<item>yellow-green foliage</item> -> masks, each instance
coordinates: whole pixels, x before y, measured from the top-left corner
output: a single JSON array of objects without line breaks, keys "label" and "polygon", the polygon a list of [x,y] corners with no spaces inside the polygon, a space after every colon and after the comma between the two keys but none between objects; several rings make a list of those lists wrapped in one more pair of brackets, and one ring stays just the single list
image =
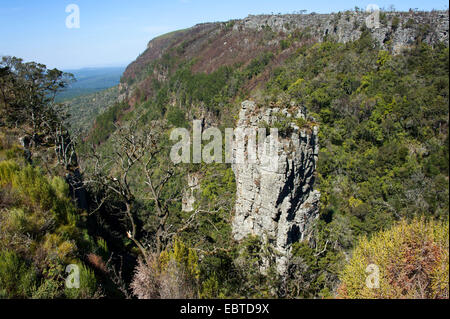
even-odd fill
[{"label": "yellow-green foliage", "polygon": [[304,89],[305,85],[305,81],[303,78],[299,78],[298,80],[291,84],[288,88],[288,92],[294,95],[299,95],[301,94],[301,90]]},{"label": "yellow-green foliage", "polygon": [[18,170],[19,170],[19,166],[14,161],[10,160],[8,161],[1,161],[0,164],[0,186],[5,186],[8,184],[12,183],[12,181],[13,177]]},{"label": "yellow-green foliage", "polygon": [[139,260],[131,286],[134,294],[140,299],[180,299],[178,298],[189,299],[198,297],[198,284],[200,273],[198,262],[198,257],[195,251],[187,246],[180,239],[175,239],[171,248],[168,248],[160,254],[152,254],[147,257],[147,261]]},{"label": "yellow-green foliage", "polygon": [[[49,253],[54,250],[58,250],[57,255],[62,258],[67,253],[74,250],[73,243],[67,240],[72,240],[78,236],[79,232],[76,226],[77,220],[76,210],[71,200],[68,196],[68,185],[59,177],[48,178],[41,173],[39,169],[29,166],[22,168],[12,161],[1,161],[0,166],[0,183],[3,192],[8,192],[10,200],[7,209],[2,212],[2,222],[1,229],[6,230],[8,234],[20,233],[31,235],[38,242],[44,242],[43,246],[36,244],[32,247],[39,246]],[[9,246],[8,240],[1,240],[0,247]]]},{"label": "yellow-green foliage", "polygon": [[200,273],[198,265],[198,257],[196,251],[191,248],[187,247],[181,240],[175,239],[172,249],[163,251],[160,256],[160,264],[163,271],[167,269],[170,261],[174,261],[187,272],[188,276],[196,280],[198,280]]},{"label": "yellow-green foliage", "polygon": [[49,212],[54,216],[61,225],[65,224],[66,231],[74,231],[74,229],[67,229],[68,225],[75,227],[76,219],[75,212],[75,208],[68,196],[68,186],[62,178],[58,177],[48,178],[42,174],[40,170],[31,166],[20,168],[14,161],[2,161],[0,164],[0,186],[4,187],[9,186],[12,192],[18,195],[20,202],[15,204],[26,207],[34,211]]},{"label": "yellow-green foliage", "polygon": [[16,139],[11,138],[11,135],[0,131],[0,159],[5,159],[3,158],[10,159],[17,158],[23,155],[24,150],[21,145],[17,144]]},{"label": "yellow-green foliage", "polygon": [[[344,298],[449,298],[449,222],[427,221],[420,219],[415,219],[411,222],[401,221],[389,230],[379,232],[370,239],[362,238],[354,251],[350,261],[341,274],[342,285],[339,289],[339,297]],[[369,288],[366,284],[366,279],[374,270],[365,270],[371,263],[379,267],[379,288]]]},{"label": "yellow-green foliage", "polygon": [[69,196],[69,186],[61,177],[47,177],[39,169],[29,165],[22,167],[13,161],[0,161],[0,200],[3,200],[3,208],[0,212],[0,266],[0,298],[59,298],[63,297],[76,298],[85,298],[94,296],[97,284],[93,272],[81,265],[80,277],[83,283],[80,289],[64,290],[65,266],[72,263],[80,264],[80,246],[89,245],[88,240],[77,225],[78,217],[75,206]]},{"label": "yellow-green foliage", "polygon": [[86,299],[91,298],[96,296],[97,290],[97,281],[94,272],[83,264],[78,263],[80,279],[80,288],[66,288],[65,293],[66,297],[72,299]]},{"label": "yellow-green foliage", "polygon": [[7,251],[0,251],[0,299],[8,297],[19,298],[26,298],[31,296],[31,291],[33,291],[35,286],[36,276],[34,270],[26,264],[27,263],[14,252],[6,250]]},{"label": "yellow-green foliage", "polygon": [[216,298],[220,295],[219,282],[217,277],[214,273],[213,275],[205,280],[202,284],[201,293],[200,291],[199,297],[202,299],[211,299]]},{"label": "yellow-green foliage", "polygon": [[53,259],[62,260],[66,261],[67,264],[71,261],[66,259],[74,254],[76,250],[76,246],[74,242],[66,240],[60,235],[52,233],[54,234],[46,234],[44,238],[43,244],[42,246],[46,252],[49,252],[49,257]]},{"label": "yellow-green foliage", "polygon": [[6,155],[6,159],[11,160],[9,159],[14,159],[22,157],[24,153],[24,149],[19,145],[15,144],[13,146],[6,150],[5,155]]}]

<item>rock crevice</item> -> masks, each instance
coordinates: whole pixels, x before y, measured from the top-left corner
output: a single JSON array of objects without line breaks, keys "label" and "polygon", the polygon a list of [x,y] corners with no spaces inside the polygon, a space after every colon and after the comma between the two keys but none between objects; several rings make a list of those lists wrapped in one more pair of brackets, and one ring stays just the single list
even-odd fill
[{"label": "rock crevice", "polygon": [[[284,137],[279,131],[277,152],[264,155],[259,154],[254,163],[242,162],[233,162],[232,167],[236,177],[237,191],[234,217],[232,226],[234,238],[239,241],[250,235],[255,235],[272,244],[279,254],[276,258],[278,272],[285,272],[292,244],[298,241],[308,240],[311,233],[313,222],[317,217],[320,193],[313,189],[315,178],[316,163],[318,158],[318,127],[312,120],[307,118],[306,109],[291,107],[285,109],[273,108],[266,109],[258,108],[254,102],[247,101],[242,103],[242,107],[237,125],[241,129],[257,129],[264,125],[273,126],[282,117],[289,125],[289,135]],[[248,150],[246,143],[239,143],[236,138],[233,148],[235,159],[240,152]],[[302,119],[306,126],[301,128],[296,125],[296,119]],[[269,156],[270,165],[265,165],[263,156]],[[296,110],[296,114],[292,114],[292,109]],[[266,138],[268,144],[269,134]]]},{"label": "rock crevice", "polygon": [[[371,14],[363,11],[347,11],[338,13],[324,14],[314,14],[256,15],[251,15],[244,19],[236,22],[233,29],[239,31],[248,29],[255,30],[264,30],[268,28],[277,32],[290,33],[296,30],[308,30],[313,37],[319,41],[323,41],[327,37],[343,43],[359,39],[366,25],[366,21]],[[439,11],[435,10],[427,12],[415,11],[410,10],[409,12],[380,12],[377,18],[379,21],[378,25],[369,28],[373,38],[379,43],[382,48],[392,47],[394,53],[400,52],[402,48],[410,46],[420,37],[423,42],[430,44],[442,42],[448,45],[449,39],[449,26],[448,11]]]}]

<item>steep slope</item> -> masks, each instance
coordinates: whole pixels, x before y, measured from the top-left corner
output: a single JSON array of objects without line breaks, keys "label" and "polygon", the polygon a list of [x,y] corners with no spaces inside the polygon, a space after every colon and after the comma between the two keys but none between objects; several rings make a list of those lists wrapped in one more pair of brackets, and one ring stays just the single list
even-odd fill
[{"label": "steep slope", "polygon": [[102,91],[76,97],[65,102],[68,106],[68,110],[70,117],[67,124],[73,130],[81,131],[82,133],[86,133],[90,128],[97,117],[110,107],[109,106],[117,101],[119,94],[118,86],[115,86]]},{"label": "steep slope", "polygon": [[[184,184],[191,187],[185,206],[174,200],[169,224],[175,229],[186,220],[189,225],[176,235],[200,252],[201,268],[200,281],[211,287],[217,283],[220,291],[208,292],[208,296],[239,296],[324,297],[332,295],[339,283],[338,274],[359,235],[370,235],[390,227],[398,220],[421,216],[438,219],[448,215],[448,12],[381,12],[379,29],[370,29],[365,25],[366,13],[349,11],[330,15],[251,16],[243,20],[203,24],[153,39],[143,54],[126,69],[119,90],[119,102],[98,118],[88,138],[106,153],[117,150],[113,140],[115,124],[124,125],[134,120],[144,129],[155,120],[167,124],[169,129],[182,126],[191,129],[192,119],[201,119],[204,127],[234,128],[241,125],[264,126],[264,121],[253,122],[253,115],[240,117],[241,101],[252,100],[264,112],[287,110],[293,115],[306,109],[316,120],[312,123],[298,119],[297,128],[305,132],[305,145],[299,148],[299,158],[286,158],[279,172],[266,172],[263,180],[260,167],[198,164],[182,166]],[[152,241],[152,204],[138,204],[145,209],[138,214],[143,227],[140,240]],[[278,267],[270,262],[280,251],[287,256],[281,263],[286,272],[281,284],[271,270]],[[288,131],[293,127],[285,117],[276,114],[269,126]],[[161,155],[160,162],[170,162],[169,156]],[[293,145],[293,140],[286,139],[286,149]],[[139,200],[145,203],[145,187]],[[267,234],[268,241],[259,240]],[[260,273],[265,268],[267,276]]]},{"label": "steep slope", "polygon": [[[203,72],[210,73],[225,65],[247,64],[262,52],[268,51],[276,54],[275,65],[280,64],[296,49],[308,42],[321,42],[325,40],[333,40],[344,43],[357,40],[367,28],[366,23],[369,13],[348,11],[333,14],[283,15],[268,15],[250,16],[242,20],[234,20],[224,23],[207,23],[197,25],[191,28],[167,34],[150,41],[146,51],[127,67],[122,80],[122,92],[134,102],[131,83],[150,94],[147,90],[150,78],[161,80],[167,79],[169,69],[172,61],[168,61],[168,55],[174,53],[185,61],[193,61],[192,69],[194,73]],[[395,54],[419,41],[430,44],[442,42],[448,45],[449,35],[448,12],[443,11],[421,12],[380,12],[380,27],[371,29],[372,36],[382,48],[391,49]],[[154,61],[162,60],[162,66],[155,68]]]}]

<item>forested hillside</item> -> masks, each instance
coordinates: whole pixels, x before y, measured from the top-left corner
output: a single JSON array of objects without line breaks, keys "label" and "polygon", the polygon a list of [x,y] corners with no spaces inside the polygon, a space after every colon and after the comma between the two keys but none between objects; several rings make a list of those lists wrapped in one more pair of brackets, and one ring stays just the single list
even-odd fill
[{"label": "forested hillside", "polygon": [[95,119],[117,101],[118,97],[118,86],[116,85],[110,88],[90,94],[78,96],[69,100],[63,102],[68,105],[67,112],[71,115],[67,120],[67,124],[73,132],[81,132],[84,134],[91,128]]},{"label": "forested hillside", "polygon": [[[365,13],[349,11],[330,15],[251,16],[243,20],[203,24],[153,39],[143,54],[126,69],[119,86],[101,95],[81,97],[64,119],[57,110],[63,107],[46,96],[66,85],[63,73],[5,58],[0,68],[2,89],[0,139],[0,220],[0,297],[28,297],[225,298],[448,298],[449,139],[448,135],[449,75],[448,12],[381,12],[381,27],[375,31],[365,26]],[[203,127],[234,128],[242,117],[245,100],[251,100],[259,112],[270,111],[275,122],[257,125],[275,127],[285,139],[294,128],[310,137],[317,130],[318,158],[311,184],[321,197],[308,237],[291,242],[286,271],[281,274],[276,265],[277,248],[265,233],[235,240],[233,225],[237,192],[236,172],[230,164],[174,164],[168,156],[174,143],[169,137],[173,128],[193,129],[191,121],[201,119]],[[79,263],[89,284],[75,294],[63,288],[62,264]],[[365,270],[369,263],[381,268],[380,290],[365,289]],[[38,101],[37,117],[25,117],[31,101]],[[25,80],[32,74],[46,85],[35,87]],[[61,123],[70,123],[70,132],[84,131],[77,141]],[[97,111],[97,98],[110,106]],[[38,91],[33,96],[25,94],[28,86]],[[295,197],[287,183],[283,193]],[[307,111],[307,116],[295,118],[290,115]],[[247,190],[260,185],[244,185]]]}]

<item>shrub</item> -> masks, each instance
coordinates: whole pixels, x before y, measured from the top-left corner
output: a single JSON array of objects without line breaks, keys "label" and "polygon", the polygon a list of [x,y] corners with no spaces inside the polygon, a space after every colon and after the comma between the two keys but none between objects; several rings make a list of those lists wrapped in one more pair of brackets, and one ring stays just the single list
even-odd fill
[{"label": "shrub", "polygon": [[[341,285],[339,289],[339,298],[387,298],[391,299],[404,298],[449,298],[449,226],[449,222],[426,221],[422,219],[415,219],[410,223],[402,221],[390,229],[376,234],[370,239],[362,238],[353,253],[352,258],[341,274]],[[379,288],[368,288],[366,284],[367,275],[366,268],[372,264],[376,265],[379,270]]]},{"label": "shrub", "polygon": [[87,267],[83,264],[78,264],[79,269],[80,273],[80,288],[65,288],[65,296],[70,299],[90,299],[99,297],[97,290],[97,281],[93,271]]},{"label": "shrub", "polygon": [[8,160],[19,158],[23,156],[24,152],[23,148],[20,146],[16,144],[11,147],[12,148],[7,149],[6,153],[5,153],[7,161]]},{"label": "shrub", "polygon": [[146,261],[140,259],[136,268],[134,277],[131,286],[134,294],[140,299],[188,299],[197,297],[197,289],[199,276],[198,259],[196,252],[192,249],[187,247],[182,241],[176,239],[172,248],[164,251],[159,255],[153,254],[148,257]]},{"label": "shrub", "polygon": [[282,51],[283,51],[290,47],[291,44],[289,40],[288,39],[284,39],[280,41],[280,46]]},{"label": "shrub", "polygon": [[18,256],[15,252],[9,251],[2,251],[0,254],[0,298],[6,297],[9,298],[26,298],[31,296],[31,292],[34,290],[36,278],[35,273],[32,268],[28,267],[24,260]]},{"label": "shrub", "polygon": [[167,119],[169,123],[175,127],[185,127],[186,125],[185,115],[183,111],[181,109],[177,108],[173,108],[168,112],[167,117]]},{"label": "shrub", "polygon": [[1,161],[0,164],[0,186],[5,186],[8,184],[12,183],[13,176],[14,176],[16,171],[18,171],[19,167],[14,161],[10,160],[6,161]]},{"label": "shrub", "polygon": [[59,298],[63,297],[74,298],[89,298],[97,296],[97,283],[93,272],[81,264],[80,269],[81,285],[79,289],[65,291],[63,280],[66,276],[64,269],[65,265],[72,263],[83,253],[80,249],[89,241],[89,237],[82,237],[82,229],[77,227],[78,216],[74,205],[69,196],[69,188],[66,182],[60,177],[47,177],[37,168],[30,166],[21,167],[12,161],[0,161],[0,192],[3,208],[0,214],[0,285],[0,298]]},{"label": "shrub", "polygon": [[244,74],[246,74],[247,78],[250,79],[260,74],[271,61],[274,57],[274,54],[270,52],[265,52],[258,57],[251,61],[244,71]]},{"label": "shrub", "polygon": [[394,31],[397,30],[400,24],[400,18],[398,16],[394,16],[396,17],[393,17],[392,22],[392,28]]}]

